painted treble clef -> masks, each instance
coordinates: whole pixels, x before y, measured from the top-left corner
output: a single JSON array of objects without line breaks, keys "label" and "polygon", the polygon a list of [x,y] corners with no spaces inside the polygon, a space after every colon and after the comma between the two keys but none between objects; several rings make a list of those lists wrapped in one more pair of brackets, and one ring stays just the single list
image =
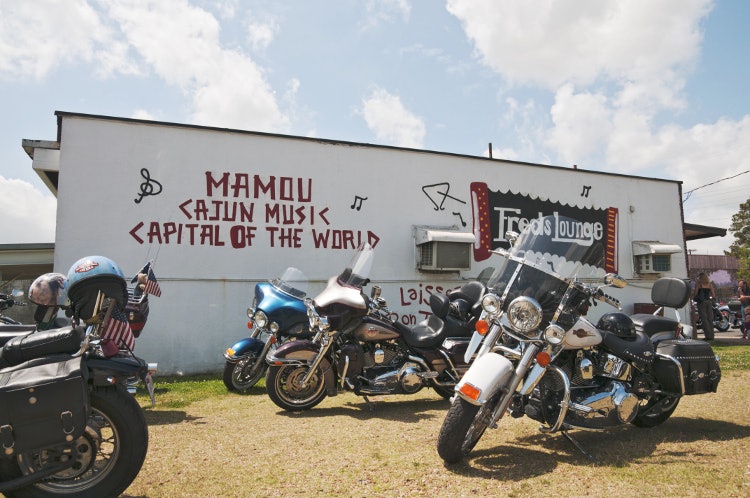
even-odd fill
[{"label": "painted treble clef", "polygon": [[139,203],[142,201],[143,197],[160,194],[162,191],[162,187],[161,183],[151,178],[149,172],[145,167],[140,170],[141,175],[145,181],[140,184],[140,192],[137,199],[133,199],[135,203]]}]

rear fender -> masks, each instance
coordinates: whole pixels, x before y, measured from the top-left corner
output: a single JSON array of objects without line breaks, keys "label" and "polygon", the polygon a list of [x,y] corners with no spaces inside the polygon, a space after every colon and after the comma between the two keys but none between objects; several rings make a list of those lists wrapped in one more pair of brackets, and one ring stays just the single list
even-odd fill
[{"label": "rear fender", "polygon": [[128,378],[137,377],[144,379],[149,370],[148,364],[142,359],[135,357],[114,357],[106,359],[98,358],[90,358],[85,360],[85,364],[90,376],[89,380],[96,386],[110,386],[117,383],[124,384]]},{"label": "rear fender", "polygon": [[[506,385],[514,373],[514,365],[506,358],[496,353],[490,352],[476,359],[456,387],[456,394],[470,403],[477,405],[481,405],[487,402],[492,396]],[[472,391],[478,392],[475,398],[464,393]]]}]

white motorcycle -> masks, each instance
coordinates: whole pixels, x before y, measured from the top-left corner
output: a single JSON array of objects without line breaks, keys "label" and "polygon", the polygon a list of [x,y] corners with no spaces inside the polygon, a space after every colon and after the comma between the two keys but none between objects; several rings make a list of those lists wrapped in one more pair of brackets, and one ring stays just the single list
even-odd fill
[{"label": "white motorcycle", "polygon": [[[655,315],[638,315],[635,321],[623,313],[606,313],[595,325],[584,317],[590,306],[600,300],[620,309],[619,301],[601,291],[607,286],[624,287],[627,283],[618,276],[604,272],[604,251],[584,222],[556,215],[534,220],[515,241],[509,251],[498,251],[506,258],[487,283],[488,291],[482,300],[483,313],[466,354],[470,358],[478,348],[477,357],[456,387],[456,394],[444,420],[438,439],[437,451],[445,463],[455,463],[467,456],[488,428],[495,428],[505,413],[514,418],[527,416],[541,423],[540,430],[545,433],[560,432],[578,448],[586,452],[567,432],[574,428],[599,430],[630,423],[640,427],[654,427],[669,419],[683,396],[716,391],[721,375],[718,360],[708,343],[681,338],[682,323]],[[659,305],[680,308],[686,305],[690,295],[689,285],[681,279],[667,278],[659,281],[652,296],[659,296]],[[557,232],[560,227],[567,227],[567,237]]]}]

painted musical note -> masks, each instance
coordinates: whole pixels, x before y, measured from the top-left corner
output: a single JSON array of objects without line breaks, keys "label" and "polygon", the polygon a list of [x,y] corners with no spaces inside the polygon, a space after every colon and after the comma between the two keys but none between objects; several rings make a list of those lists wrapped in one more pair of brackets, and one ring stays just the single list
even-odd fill
[{"label": "painted musical note", "polygon": [[464,221],[460,212],[454,212],[451,214],[458,216],[463,227],[466,227],[467,225],[468,224]]},{"label": "painted musical note", "polygon": [[581,197],[586,197],[588,198],[591,188],[591,186],[588,186],[584,185],[583,188],[583,190],[581,194],[580,193]]},{"label": "painted musical note", "polygon": [[[422,189],[425,194],[431,201],[436,211],[445,209],[444,206],[445,201],[449,198],[466,205],[466,202],[450,195],[449,196],[450,188],[450,184],[446,182],[423,186]],[[438,196],[439,203],[431,196],[430,191],[432,191],[434,195]]]},{"label": "painted musical note", "polygon": [[363,197],[356,195],[355,194],[355,199],[353,204],[349,207],[352,209],[356,209],[357,211],[361,210],[364,201],[368,199],[367,197]]}]

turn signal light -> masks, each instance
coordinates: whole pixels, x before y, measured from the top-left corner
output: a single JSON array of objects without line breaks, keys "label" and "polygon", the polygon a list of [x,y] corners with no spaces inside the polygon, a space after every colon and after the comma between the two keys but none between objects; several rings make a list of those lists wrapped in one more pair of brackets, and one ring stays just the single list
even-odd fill
[{"label": "turn signal light", "polygon": [[235,352],[232,348],[228,348],[227,350],[226,348],[225,354],[229,356],[234,356]]},{"label": "turn signal light", "polygon": [[459,392],[472,399],[477,400],[481,394],[481,390],[469,383],[465,383],[459,388]]},{"label": "turn signal light", "polygon": [[248,329],[252,330],[253,326],[254,328],[254,323],[251,319],[251,321],[248,321],[247,326]]},{"label": "turn signal light", "polygon": [[539,352],[536,356],[536,363],[542,367],[545,367],[551,363],[551,359],[550,355],[546,352],[542,351],[543,352]]},{"label": "turn signal light", "polygon": [[483,336],[488,332],[489,328],[489,323],[485,320],[478,320],[475,325],[475,329],[479,334]]}]

